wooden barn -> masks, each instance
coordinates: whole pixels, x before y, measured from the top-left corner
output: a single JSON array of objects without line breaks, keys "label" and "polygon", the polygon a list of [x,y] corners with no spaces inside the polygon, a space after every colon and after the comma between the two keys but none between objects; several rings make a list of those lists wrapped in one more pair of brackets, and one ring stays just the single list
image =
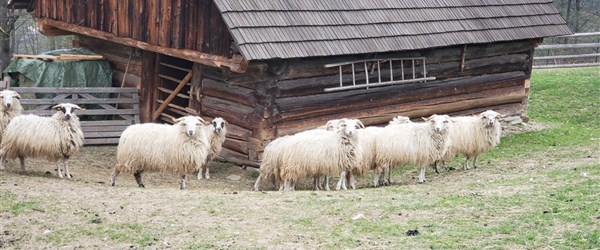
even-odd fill
[{"label": "wooden barn", "polygon": [[206,117],[222,117],[229,122],[229,133],[221,156],[226,160],[239,164],[256,166],[264,146],[274,138],[324,124],[329,119],[344,117],[360,118],[367,125],[380,125],[399,114],[417,118],[435,113],[468,114],[493,109],[507,115],[509,120],[527,119],[527,103],[533,51],[543,38],[571,33],[550,0],[514,0],[482,1],[460,0],[431,1],[393,0],[372,1],[354,0],[299,1],[295,0],[85,0],[12,0],[12,8],[27,8],[33,12],[41,32],[47,35],[76,34],[74,45],[90,49],[108,58],[114,70],[114,82],[117,87],[124,78],[126,86],[137,86],[140,94],[141,121],[145,122],[166,121],[195,111]]}]

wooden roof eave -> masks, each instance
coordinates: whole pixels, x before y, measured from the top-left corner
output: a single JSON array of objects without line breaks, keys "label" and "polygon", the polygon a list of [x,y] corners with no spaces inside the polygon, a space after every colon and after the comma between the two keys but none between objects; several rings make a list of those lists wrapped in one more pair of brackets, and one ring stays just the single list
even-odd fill
[{"label": "wooden roof eave", "polygon": [[120,37],[110,33],[55,20],[44,18],[35,18],[41,33],[48,36],[71,34],[80,34],[125,45],[184,59],[205,65],[215,67],[228,67],[232,72],[243,73],[246,71],[248,63],[242,55],[236,54],[231,58],[187,49],[177,49],[159,46],[140,41],[130,38]]}]

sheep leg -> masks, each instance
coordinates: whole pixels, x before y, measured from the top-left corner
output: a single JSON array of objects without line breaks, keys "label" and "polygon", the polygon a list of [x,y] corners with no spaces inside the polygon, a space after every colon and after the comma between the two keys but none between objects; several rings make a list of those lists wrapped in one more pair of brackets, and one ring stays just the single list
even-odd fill
[{"label": "sheep leg", "polygon": [[205,166],[205,171],[204,175],[205,179],[210,179],[209,168],[208,166]]},{"label": "sheep leg", "polygon": [[477,168],[477,156],[475,156],[473,162],[473,168]]},{"label": "sheep leg", "polygon": [[354,175],[351,170],[349,173],[348,171],[348,175],[346,180],[349,184],[350,188],[354,190],[356,189],[356,180]]},{"label": "sheep leg", "polygon": [[204,175],[203,174],[203,168],[201,167],[198,171],[197,178],[198,180],[203,179]]},{"label": "sheep leg", "polygon": [[340,189],[347,190],[345,181],[346,179],[347,172],[346,171],[342,171],[340,175],[340,178],[336,186],[336,190],[339,191]]},{"label": "sheep leg", "polygon": [[391,179],[392,165],[390,165],[392,164],[388,165],[387,172],[388,170],[387,174],[388,174],[386,185],[390,185],[392,184]]},{"label": "sheep leg", "polygon": [[65,177],[70,178],[68,179],[72,179],[72,175],[71,175],[68,167],[67,160],[68,159],[64,158],[62,159],[65,171]]},{"label": "sheep leg", "polygon": [[63,175],[61,171],[60,160],[57,160],[56,163],[57,170],[57,174],[59,178],[63,178]]},{"label": "sheep leg", "polygon": [[313,188],[315,191],[320,190],[320,185],[319,185],[320,180],[320,176],[316,175],[313,178]]},{"label": "sheep leg", "polygon": [[186,186],[185,175],[182,175],[181,177],[180,186],[180,190],[185,190]]},{"label": "sheep leg", "polygon": [[449,170],[446,165],[446,161],[444,160],[442,160],[441,163],[443,168],[445,172],[448,172]]},{"label": "sheep leg", "polygon": [[25,158],[21,156],[19,156],[20,163],[21,169],[22,171],[26,171],[25,160]]},{"label": "sheep leg", "polygon": [[436,160],[433,164],[434,173],[437,175],[439,174],[438,168],[437,167],[439,160]]},{"label": "sheep leg", "polygon": [[468,170],[469,169],[468,164],[470,157],[468,156],[466,156],[466,159],[463,165],[463,169],[466,170]]},{"label": "sheep leg", "polygon": [[378,187],[380,183],[379,184],[380,180],[380,173],[377,171],[373,171],[373,187]]},{"label": "sheep leg", "polygon": [[117,175],[120,173],[119,171],[115,169],[112,174],[110,180],[110,184],[111,186],[115,186],[115,183]]},{"label": "sheep leg", "polygon": [[4,161],[6,161],[5,157],[0,157],[0,170],[4,170],[5,169],[4,165],[6,162]]},{"label": "sheep leg", "polygon": [[291,180],[287,179],[284,180],[283,191],[293,191]]},{"label": "sheep leg", "polygon": [[323,189],[326,191],[330,191],[329,182],[329,176],[327,175],[324,176],[323,185]]},{"label": "sheep leg", "polygon": [[135,178],[137,183],[140,188],[145,188],[145,187],[142,180],[142,175],[141,177],[142,172],[140,171],[136,172],[135,171],[134,176]]},{"label": "sheep leg", "polygon": [[419,183],[421,183],[425,182],[425,174],[426,166],[422,166],[420,170],[419,177]]}]

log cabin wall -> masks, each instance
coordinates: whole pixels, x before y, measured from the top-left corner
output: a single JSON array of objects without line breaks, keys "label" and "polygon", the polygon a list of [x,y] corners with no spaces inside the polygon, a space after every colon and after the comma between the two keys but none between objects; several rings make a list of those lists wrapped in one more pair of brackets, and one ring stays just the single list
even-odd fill
[{"label": "log cabin wall", "polygon": [[34,15],[38,18],[47,18],[110,33],[118,37],[129,38],[159,46],[177,49],[189,49],[229,57],[231,56],[231,36],[220,15],[219,11],[211,0],[172,0],[166,1],[144,0],[88,0],[84,1],[74,0],[36,0]]},{"label": "log cabin wall", "polygon": [[[531,40],[474,45],[460,46],[378,55],[382,58],[399,57],[427,57],[427,76],[434,76],[436,80],[423,83],[402,84],[377,88],[330,92],[323,92],[324,88],[339,86],[339,68],[323,68],[325,64],[364,59],[355,57],[311,60],[293,60],[285,62],[285,69],[277,77],[272,123],[274,137],[295,133],[308,128],[320,126],[328,120],[343,117],[360,118],[367,125],[380,125],[386,123],[395,115],[404,115],[416,118],[437,113],[444,113],[453,115],[478,113],[487,109],[494,109],[511,116],[519,117],[525,115],[526,109],[524,102],[527,98],[526,80],[530,78],[533,47]],[[346,82],[352,82],[351,70],[349,66],[343,76]],[[357,73],[357,82],[365,82],[364,70]],[[416,76],[423,76],[422,68],[417,66]],[[369,81],[376,82],[376,73]],[[404,74],[412,76],[412,69]],[[390,73],[382,69],[382,75]]]},{"label": "log cabin wall", "polygon": [[[212,117],[221,116],[230,122],[229,133],[222,155],[225,159],[239,164],[254,165],[259,161],[263,149],[272,139],[322,125],[328,120],[343,117],[360,118],[367,125],[381,125],[386,123],[395,115],[405,115],[415,118],[442,113],[454,115],[479,113],[487,109],[493,109],[513,117],[525,116],[526,108],[524,101],[527,97],[526,83],[531,74],[531,61],[534,41],[522,41],[475,45],[460,46],[376,55],[382,58],[423,56],[427,58],[427,76],[435,76],[437,80],[424,83],[404,84],[366,89],[330,92],[324,92],[325,88],[339,86],[339,68],[323,68],[325,64],[367,59],[375,55],[326,58],[313,58],[290,60],[275,60],[251,62],[246,73],[240,74],[223,69],[204,67],[200,98],[202,114]],[[351,69],[345,69],[343,79],[351,81]],[[364,74],[357,73],[357,82],[365,81]],[[416,76],[424,74],[417,66]],[[382,74],[389,72],[382,69]]]}]

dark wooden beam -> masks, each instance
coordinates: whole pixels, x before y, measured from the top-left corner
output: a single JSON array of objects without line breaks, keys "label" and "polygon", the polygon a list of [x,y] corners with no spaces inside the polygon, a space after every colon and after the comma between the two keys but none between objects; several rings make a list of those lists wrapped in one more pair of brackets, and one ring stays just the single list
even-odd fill
[{"label": "dark wooden beam", "polygon": [[232,58],[205,53],[199,51],[184,49],[174,49],[151,44],[130,38],[120,37],[110,33],[93,29],[46,18],[35,18],[40,30],[44,29],[53,28],[68,32],[80,34],[121,44],[171,56],[180,58],[199,63],[205,65],[215,67],[228,67],[232,72],[243,73],[247,70],[247,61],[240,55],[233,55]]}]

